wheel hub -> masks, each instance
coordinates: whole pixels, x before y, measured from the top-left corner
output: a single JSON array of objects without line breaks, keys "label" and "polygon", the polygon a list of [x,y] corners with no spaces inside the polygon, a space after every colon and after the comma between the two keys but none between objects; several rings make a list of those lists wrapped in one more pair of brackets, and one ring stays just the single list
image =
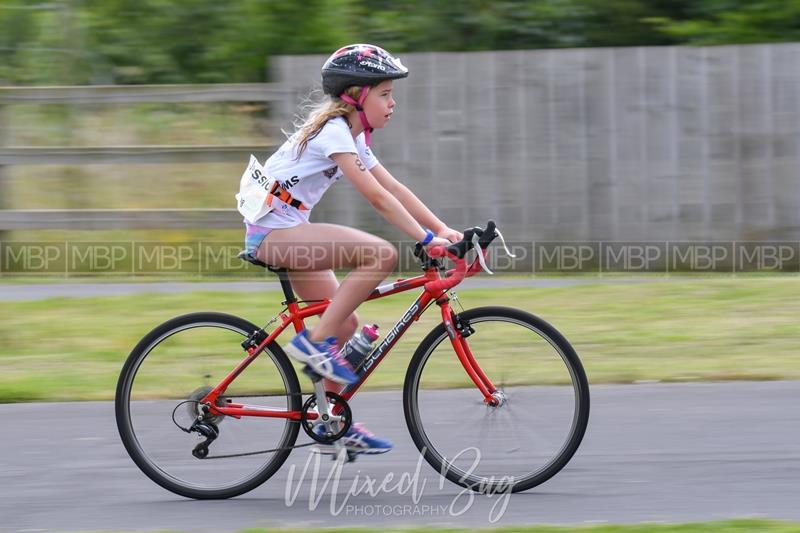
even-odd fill
[{"label": "wheel hub", "polygon": [[[217,427],[224,419],[226,415],[213,415],[208,412],[208,406],[200,401],[214,389],[210,386],[203,386],[192,392],[188,397],[187,408],[188,414],[192,420],[201,420],[205,422],[210,422]],[[222,406],[228,401],[224,396],[220,395],[216,401],[216,406]]]},{"label": "wheel hub", "polygon": [[504,391],[497,390],[491,395],[493,400],[486,401],[487,405],[497,408],[502,406],[507,403],[508,399]]}]

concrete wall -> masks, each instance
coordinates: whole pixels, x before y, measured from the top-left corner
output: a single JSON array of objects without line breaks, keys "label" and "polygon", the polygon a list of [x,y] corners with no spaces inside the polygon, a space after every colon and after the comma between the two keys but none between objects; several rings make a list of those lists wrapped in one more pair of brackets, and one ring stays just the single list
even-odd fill
[{"label": "concrete wall", "polygon": [[[396,83],[397,112],[387,128],[374,134],[374,151],[388,169],[411,188],[452,227],[462,228],[496,218],[507,237],[518,240],[731,240],[800,239],[800,43],[699,48],[675,47],[413,54],[400,56],[412,75]],[[348,183],[342,182],[328,191],[313,219],[359,226],[392,237],[397,236]],[[274,105],[285,128],[300,99],[317,82],[324,56],[287,56],[276,59],[278,79],[293,98]]]}]

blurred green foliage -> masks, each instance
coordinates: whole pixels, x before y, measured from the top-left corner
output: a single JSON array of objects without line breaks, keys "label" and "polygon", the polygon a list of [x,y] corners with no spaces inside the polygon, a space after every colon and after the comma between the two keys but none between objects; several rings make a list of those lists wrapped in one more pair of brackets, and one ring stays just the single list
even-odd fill
[{"label": "blurred green foliage", "polygon": [[0,0],[0,80],[16,84],[199,83],[263,81],[268,75],[268,57],[280,54],[326,53],[348,42],[375,42],[395,52],[445,51],[685,44],[725,44],[790,41],[800,39],[800,2],[784,0],[464,0],[456,2],[448,0],[236,0],[222,3],[215,0],[53,0],[34,3],[23,0]]}]

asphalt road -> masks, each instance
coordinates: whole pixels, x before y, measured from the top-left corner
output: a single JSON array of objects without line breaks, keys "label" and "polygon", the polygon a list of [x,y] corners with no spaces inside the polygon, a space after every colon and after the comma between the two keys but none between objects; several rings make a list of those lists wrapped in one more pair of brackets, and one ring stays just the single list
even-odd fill
[{"label": "asphalt road", "polygon": [[[799,382],[737,383],[605,385],[592,387],[592,412],[586,438],[570,464],[550,481],[530,491],[510,496],[503,514],[500,499],[465,494],[460,487],[443,480],[425,463],[421,463],[417,494],[385,490],[351,496],[348,490],[354,480],[375,480],[374,487],[393,474],[392,487],[403,474],[414,475],[418,456],[404,425],[400,391],[359,394],[354,402],[355,415],[377,433],[395,441],[397,447],[387,455],[362,458],[344,468],[338,489],[317,487],[317,494],[311,492],[310,472],[299,484],[300,473],[311,454],[305,449],[295,450],[283,468],[264,485],[245,495],[226,501],[192,501],[165,491],[141,474],[127,455],[117,435],[111,402],[0,405],[0,467],[0,531],[91,530],[137,530],[234,531],[257,526],[319,526],[436,524],[475,527],[538,523],[667,522],[712,520],[745,517],[800,520],[800,388]],[[292,463],[297,466],[288,493],[297,497],[287,504],[287,484]],[[321,461],[321,481],[329,473],[332,462]],[[501,515],[496,525],[489,519]]]}]

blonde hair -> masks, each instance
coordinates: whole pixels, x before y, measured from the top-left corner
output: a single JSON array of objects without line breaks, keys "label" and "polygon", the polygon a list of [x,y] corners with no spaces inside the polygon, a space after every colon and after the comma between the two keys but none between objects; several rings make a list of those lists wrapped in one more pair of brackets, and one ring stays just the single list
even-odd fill
[{"label": "blonde hair", "polygon": [[[355,110],[354,106],[345,102],[339,98],[325,95],[320,100],[317,96],[321,91],[315,90],[308,95],[301,106],[301,113],[305,113],[295,116],[295,132],[291,135],[296,153],[297,160],[306,149],[309,141],[316,137],[328,121],[339,116],[345,116]],[[357,100],[360,94],[361,88],[357,86],[352,86],[346,89],[345,94]]]}]

